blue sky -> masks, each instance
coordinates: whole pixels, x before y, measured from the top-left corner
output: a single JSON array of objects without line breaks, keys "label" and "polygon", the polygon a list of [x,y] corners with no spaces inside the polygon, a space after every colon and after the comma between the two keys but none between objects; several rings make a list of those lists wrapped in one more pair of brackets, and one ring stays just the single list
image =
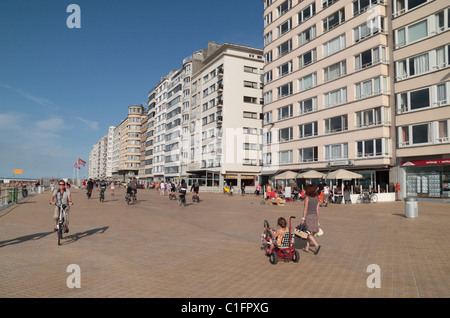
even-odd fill
[{"label": "blue sky", "polygon": [[[11,177],[14,169],[22,169],[24,178],[54,177],[59,178],[72,178],[73,165],[78,156],[88,162],[90,149],[107,131],[109,126],[118,124],[125,118],[129,105],[146,105],[148,93],[162,77],[174,69],[180,68],[183,59],[198,50],[206,47],[209,40],[221,44],[226,42],[263,49],[263,4],[261,0],[193,0],[189,1],[115,0],[0,0],[0,177]],[[81,29],[69,29],[66,22],[71,13],[66,12],[69,4],[77,4],[81,10]],[[82,167],[80,177],[85,175]]]}]

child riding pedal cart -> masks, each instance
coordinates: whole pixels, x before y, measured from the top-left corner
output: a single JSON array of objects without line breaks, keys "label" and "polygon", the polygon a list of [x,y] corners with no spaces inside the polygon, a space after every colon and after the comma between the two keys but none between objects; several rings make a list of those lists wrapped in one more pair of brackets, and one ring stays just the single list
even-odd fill
[{"label": "child riding pedal cart", "polygon": [[277,264],[278,259],[282,259],[286,261],[292,260],[296,263],[299,262],[300,258],[298,251],[293,247],[294,241],[294,234],[291,227],[291,219],[295,218],[295,216],[291,216],[289,219],[289,227],[287,228],[286,220],[282,217],[278,219],[278,227],[276,231],[270,228],[267,220],[264,221],[264,231],[261,236],[262,247],[265,251],[267,256],[269,256],[271,264]]}]

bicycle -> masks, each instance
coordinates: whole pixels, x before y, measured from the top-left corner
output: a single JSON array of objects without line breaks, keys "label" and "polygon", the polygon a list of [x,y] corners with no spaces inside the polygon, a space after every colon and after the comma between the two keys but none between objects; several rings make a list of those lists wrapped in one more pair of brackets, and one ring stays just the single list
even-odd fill
[{"label": "bicycle", "polygon": [[186,193],[180,192],[179,197],[179,203],[180,207],[182,204],[185,208],[186,206]]},{"label": "bicycle", "polygon": [[59,211],[59,218],[57,228],[57,239],[58,245],[61,245],[61,240],[63,239],[63,235],[64,231],[66,228],[66,220],[64,217],[64,211],[67,207],[68,206],[58,203],[54,204],[58,207]]},{"label": "bicycle", "polygon": [[102,188],[100,190],[100,196],[99,198],[100,202],[104,202],[105,197],[104,192],[105,194],[105,190],[106,189]]},{"label": "bicycle", "polygon": [[377,203],[378,199],[377,195],[374,193],[361,193],[358,197],[356,203],[366,203],[364,204],[371,203]]},{"label": "bicycle", "polygon": [[92,193],[92,188],[87,188],[87,198],[89,199],[91,197]]},{"label": "bicycle", "polygon": [[192,201],[195,202],[199,203],[200,200],[198,195],[195,193],[194,194],[192,197]]}]

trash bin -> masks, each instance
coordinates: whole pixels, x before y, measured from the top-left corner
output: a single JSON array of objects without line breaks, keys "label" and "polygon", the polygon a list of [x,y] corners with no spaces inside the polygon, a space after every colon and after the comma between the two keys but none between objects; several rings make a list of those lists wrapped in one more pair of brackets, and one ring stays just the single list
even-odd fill
[{"label": "trash bin", "polygon": [[9,200],[7,200],[11,203],[18,203],[18,188],[8,188],[9,194]]},{"label": "trash bin", "polygon": [[405,217],[410,218],[417,218],[418,216],[418,202],[417,198],[413,197],[409,197],[405,199]]}]

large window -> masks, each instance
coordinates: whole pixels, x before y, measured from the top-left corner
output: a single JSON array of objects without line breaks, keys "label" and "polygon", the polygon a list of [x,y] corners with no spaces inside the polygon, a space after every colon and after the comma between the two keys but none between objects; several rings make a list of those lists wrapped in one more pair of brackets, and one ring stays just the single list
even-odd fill
[{"label": "large window", "polygon": [[348,122],[347,115],[340,115],[342,116],[337,116],[332,118],[326,119],[325,120],[325,132],[326,134],[330,134],[338,132],[345,131],[348,129]]},{"label": "large window", "polygon": [[281,24],[278,28],[278,36],[282,36],[285,33],[289,31],[292,27],[292,19],[288,19],[288,20]]},{"label": "large window", "polygon": [[383,32],[386,30],[385,25],[385,21],[383,17],[379,16],[370,20],[354,29],[353,28],[354,38],[354,42],[358,42],[363,40],[371,36],[380,33],[378,32]]},{"label": "large window", "polygon": [[357,83],[355,84],[356,98],[356,99],[360,99],[387,92],[387,78],[385,77],[376,77],[363,82]]},{"label": "large window", "polygon": [[318,161],[318,147],[309,147],[311,148],[307,148],[299,149],[299,162],[302,163],[313,162]]},{"label": "large window", "polygon": [[277,11],[278,17],[282,16],[284,14],[292,8],[292,0],[285,0],[281,5],[277,7]]},{"label": "large window", "polygon": [[346,75],[346,62],[345,60],[338,63],[332,65],[324,69],[324,81],[327,82],[341,77],[345,75]]},{"label": "large window", "polygon": [[344,8],[341,9],[335,12],[323,20],[323,31],[326,32],[337,26],[345,21],[345,13]]},{"label": "large window", "polygon": [[384,63],[387,61],[386,56],[386,47],[382,46],[379,46],[363,52],[355,56],[355,70],[358,70],[366,68],[376,64],[384,62]]},{"label": "large window", "polygon": [[382,1],[378,0],[357,0],[353,2],[353,15],[355,16],[360,14],[364,12],[368,9],[376,5]]},{"label": "large window", "polygon": [[395,32],[395,47],[397,48],[405,45],[419,40],[428,36],[428,20],[426,19],[416,23],[397,30]]},{"label": "large window", "polygon": [[438,107],[449,104],[447,100],[448,95],[448,91],[450,86],[450,82],[446,82],[441,84],[416,90],[400,93],[396,95],[397,113],[402,113],[432,107]]},{"label": "large window", "polygon": [[309,113],[315,111],[317,111],[317,97],[313,97],[299,102],[299,114],[304,114]]},{"label": "large window", "polygon": [[360,141],[357,142],[357,157],[360,158],[379,156],[387,155],[389,151],[388,150],[388,140],[385,138],[379,138],[377,139],[372,139],[368,140]]},{"label": "large window", "polygon": [[289,128],[280,129],[279,132],[279,138],[278,142],[284,142],[289,141],[293,139],[293,127],[287,127]]},{"label": "large window", "polygon": [[399,147],[414,145],[425,144],[429,143],[431,140],[431,123],[424,123],[422,124],[418,124],[406,126],[399,127],[399,132],[398,136],[399,140]]},{"label": "large window", "polygon": [[293,92],[293,87],[292,82],[291,82],[279,87],[278,88],[278,99],[283,98],[292,94]]},{"label": "large window", "polygon": [[412,9],[429,1],[430,0],[395,0],[393,1],[394,5],[393,9],[394,13],[393,16],[395,17],[400,15]]},{"label": "large window", "polygon": [[341,144],[326,145],[325,148],[325,160],[332,160],[347,159],[348,157],[348,144],[346,143]]},{"label": "large window", "polygon": [[429,52],[412,57],[396,62],[396,80],[400,80],[405,79],[409,77],[422,74],[427,72],[430,70],[429,63]]},{"label": "large window", "polygon": [[389,124],[389,107],[378,107],[372,109],[361,111],[356,113],[356,128],[362,128],[379,125],[385,124]]},{"label": "large window", "polygon": [[298,46],[301,46],[309,42],[315,38],[316,36],[316,27],[314,26],[312,26],[298,35]]},{"label": "large window", "polygon": [[346,39],[345,34],[343,34],[327,42],[323,45],[323,56],[326,57],[342,50],[346,48]]},{"label": "large window", "polygon": [[313,122],[305,124],[299,126],[299,139],[315,136],[319,135],[318,134],[318,122],[316,121],[317,122]]},{"label": "large window", "polygon": [[287,151],[280,151],[279,154],[279,164],[288,164],[293,162],[293,151],[291,150]]},{"label": "large window", "polygon": [[324,94],[324,108],[328,108],[336,106],[341,105],[347,102],[347,88],[345,87],[334,91],[330,92]]},{"label": "large window", "polygon": [[284,76],[292,72],[293,70],[293,65],[292,61],[289,61],[285,63],[278,67],[278,76],[279,78]]},{"label": "large window", "polygon": [[313,16],[316,12],[316,8],[315,3],[314,1],[313,3],[305,8],[300,12],[298,14],[298,24],[300,24],[302,23]]},{"label": "large window", "polygon": [[312,63],[316,62],[317,58],[317,54],[316,49],[314,49],[312,50],[307,52],[300,56],[299,57],[298,59],[299,63],[299,68],[305,67],[306,66]]},{"label": "large window", "polygon": [[292,50],[292,41],[291,39],[287,41],[278,46],[278,57],[280,57],[288,53]]},{"label": "large window", "polygon": [[278,120],[282,120],[290,118],[293,116],[293,104],[282,107],[278,109]]},{"label": "large window", "polygon": [[306,76],[298,80],[299,86],[299,92],[309,89],[316,86],[317,84],[317,75],[316,73],[312,73],[312,74]]}]

